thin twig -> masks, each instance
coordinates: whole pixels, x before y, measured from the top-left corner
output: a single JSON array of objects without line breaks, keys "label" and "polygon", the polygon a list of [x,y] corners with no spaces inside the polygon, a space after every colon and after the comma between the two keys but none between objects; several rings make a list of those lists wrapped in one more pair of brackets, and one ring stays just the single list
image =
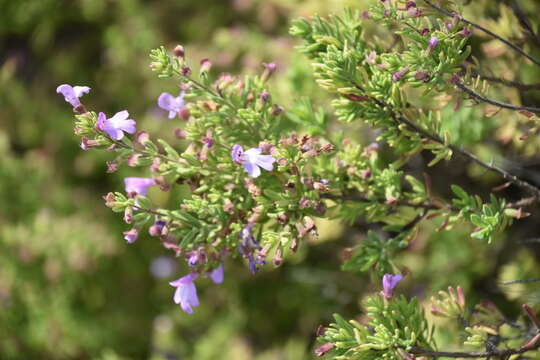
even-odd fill
[{"label": "thin twig", "polygon": [[527,18],[527,17],[521,8],[516,0],[512,0],[508,1],[509,0],[506,1],[514,13],[514,14],[519,21],[521,25],[529,34],[537,45],[540,46],[540,38],[538,34],[534,32],[534,30],[531,25]]},{"label": "thin twig", "polygon": [[537,278],[533,279],[519,279],[508,281],[498,282],[499,285],[505,285],[522,284],[529,283],[540,282],[540,278]]},{"label": "thin twig", "polygon": [[540,90],[540,83],[534,84],[526,84],[516,81],[503,79],[503,78],[496,77],[483,75],[477,72],[473,72],[473,76],[477,76],[481,78],[480,79],[495,83],[501,84],[510,87],[514,87],[520,90],[525,91],[536,90]]},{"label": "thin twig", "polygon": [[[505,44],[511,48],[537,65],[540,66],[540,61],[536,59],[508,40],[496,34],[480,25],[470,21],[458,15],[459,20],[497,39]],[[440,13],[444,15],[452,18],[456,16],[456,15],[441,8],[435,5],[429,0],[423,0],[428,6]]]},{"label": "thin twig", "polygon": [[527,106],[518,106],[510,104],[497,101],[486,97],[482,95],[467,87],[466,85],[459,81],[455,81],[455,85],[463,91],[475,99],[479,101],[483,102],[502,108],[514,110],[523,110],[538,113],[540,113],[540,108]]},{"label": "thin twig", "polygon": [[[535,201],[540,200],[540,188],[539,188],[495,165],[487,163],[481,160],[473,154],[454,145],[446,144],[442,138],[435,134],[430,133],[416,125],[400,113],[396,112],[391,106],[383,101],[373,97],[368,96],[368,98],[381,108],[386,108],[390,113],[390,115],[396,124],[405,124],[411,130],[425,138],[448,147],[454,152],[459,154],[484,168],[497,173],[501,175],[505,181],[509,181],[519,187],[527,190],[534,194]],[[364,89],[356,83],[352,82],[356,88],[364,93]]]},{"label": "thin twig", "polygon": [[540,334],[537,334],[533,337],[525,344],[519,348],[502,350],[496,349],[484,352],[456,352],[438,351],[434,351],[416,347],[409,351],[412,355],[417,355],[431,357],[464,358],[485,358],[498,357],[502,359],[506,359],[510,356],[515,355],[522,354],[526,352],[538,349],[540,346]]}]

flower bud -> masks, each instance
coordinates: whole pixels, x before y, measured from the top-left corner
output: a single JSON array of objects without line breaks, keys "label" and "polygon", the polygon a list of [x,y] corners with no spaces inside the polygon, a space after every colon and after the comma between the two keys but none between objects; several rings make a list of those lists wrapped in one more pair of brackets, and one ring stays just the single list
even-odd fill
[{"label": "flower bud", "polygon": [[133,211],[132,207],[126,207],[124,213],[124,218],[123,216],[124,221],[128,224],[131,224],[132,222],[133,215]]},{"label": "flower bud", "polygon": [[262,80],[264,81],[268,80],[275,71],[276,71],[277,67],[275,63],[263,63],[264,68],[265,68],[263,73],[262,76]]},{"label": "flower bud", "polygon": [[179,58],[184,58],[185,56],[185,52],[183,46],[179,45],[177,45],[172,51],[175,56]]},{"label": "flower bud", "polygon": [[138,164],[138,160],[142,155],[139,153],[134,153],[129,156],[127,160],[127,165],[130,167],[136,167]]},{"label": "flower bud", "polygon": [[159,168],[161,164],[161,162],[160,158],[157,157],[152,160],[152,165],[151,163],[150,169],[152,173],[156,173],[159,172]]},{"label": "flower bud", "polygon": [[187,136],[187,132],[184,130],[180,128],[176,128],[174,131],[174,136],[178,139],[185,139]]},{"label": "flower bud", "polygon": [[114,161],[108,161],[106,162],[107,168],[107,173],[113,173],[117,171],[118,169],[118,163],[117,163]]},{"label": "flower bud", "polygon": [[282,261],[282,249],[279,247],[278,247],[275,252],[273,260],[274,265],[277,266],[281,265]]},{"label": "flower bud", "polygon": [[148,132],[144,131],[138,131],[135,135],[135,139],[134,137],[135,142],[143,146],[144,146],[150,141]]},{"label": "flower bud", "polygon": [[311,203],[309,199],[307,197],[303,196],[302,196],[298,204],[301,209],[307,208],[310,207]]},{"label": "flower bud", "polygon": [[432,36],[429,41],[428,46],[428,52],[431,53],[437,46],[439,42],[439,40],[436,36]]},{"label": "flower bud", "polygon": [[123,232],[124,238],[129,244],[134,243],[137,239],[139,231],[135,228],[132,228],[132,229],[126,232]]},{"label": "flower bud", "polygon": [[465,26],[461,32],[458,34],[461,35],[463,37],[468,37],[472,35],[472,33],[471,29],[467,26]]},{"label": "flower bud", "polygon": [[212,64],[209,59],[205,58],[206,59],[202,59],[200,63],[200,72],[201,74],[208,73],[210,70],[212,66]]},{"label": "flower bud", "polygon": [[270,93],[266,91],[265,91],[261,93],[260,98],[263,104],[266,104],[268,101],[270,97]]},{"label": "flower bud", "polygon": [[81,142],[81,146],[80,144],[81,149],[86,150],[87,150],[94,147],[99,146],[99,142],[96,140],[89,139],[86,137],[82,137]]},{"label": "flower bud", "polygon": [[328,192],[329,189],[328,186],[320,182],[315,182],[313,185],[315,190],[322,192]]},{"label": "flower bud", "polygon": [[186,77],[190,75],[191,75],[192,71],[191,68],[186,66],[182,68],[182,75]]},{"label": "flower bud", "polygon": [[110,208],[116,206],[116,201],[114,193],[110,192],[102,198],[106,201],[105,205]]},{"label": "flower bud", "polygon": [[417,71],[414,76],[415,78],[416,79],[424,82],[428,82],[430,78],[428,74],[426,72],[422,71]]},{"label": "flower bud", "polygon": [[149,234],[152,236],[161,236],[164,232],[165,227],[166,223],[164,220],[157,220],[149,229]]},{"label": "flower bud", "polygon": [[77,106],[73,107],[73,109],[74,113],[79,114],[83,114],[87,112],[87,111],[84,105],[82,104],[78,104]]},{"label": "flower bud", "polygon": [[393,82],[397,82],[401,81],[404,76],[409,72],[409,67],[405,67],[405,68],[392,74],[392,80]]},{"label": "flower bud", "polygon": [[325,355],[326,353],[334,348],[334,344],[330,343],[326,343],[315,350],[315,355],[319,357],[321,357]]}]

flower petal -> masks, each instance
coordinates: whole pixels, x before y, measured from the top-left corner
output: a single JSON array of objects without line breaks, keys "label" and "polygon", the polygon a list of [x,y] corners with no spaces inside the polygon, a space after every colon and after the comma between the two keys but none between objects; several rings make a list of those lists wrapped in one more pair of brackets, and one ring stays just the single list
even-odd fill
[{"label": "flower petal", "polygon": [[262,153],[262,149],[260,148],[251,148],[244,153],[250,157],[256,155],[260,155]]},{"label": "flower petal", "polygon": [[175,99],[171,94],[164,92],[159,96],[158,101],[158,106],[163,109],[166,110],[173,112],[177,112],[174,110],[174,105]]},{"label": "flower petal", "polygon": [[73,107],[80,105],[80,102],[72,86],[67,84],[63,84],[59,86],[58,86],[56,90],[58,94],[59,93],[63,95],[66,102],[70,103]]},{"label": "flower petal", "polygon": [[237,144],[235,144],[232,148],[231,153],[232,160],[239,164],[242,162],[243,148],[241,145]]},{"label": "flower petal", "polygon": [[112,117],[108,120],[112,123],[116,126],[116,125],[121,123],[129,117],[129,113],[127,110],[123,110],[123,111],[118,112]]},{"label": "flower petal", "polygon": [[273,170],[273,166],[272,164],[277,160],[271,155],[258,155],[256,160],[256,164],[264,169],[268,171],[272,171]]},{"label": "flower petal", "polygon": [[220,266],[211,272],[210,276],[213,282],[217,284],[219,284],[223,282],[224,278],[224,265],[222,264],[220,264]]},{"label": "flower petal", "polygon": [[74,86],[73,89],[74,92],[76,97],[79,98],[83,96],[85,94],[90,93],[88,92],[92,89],[86,86]]},{"label": "flower petal", "polygon": [[136,124],[135,120],[129,119],[127,119],[120,123],[118,128],[128,133],[132,134],[136,132]]},{"label": "flower petal", "polygon": [[261,173],[260,168],[255,164],[248,162],[244,162],[243,165],[246,171],[250,176],[254,178],[258,177]]},{"label": "flower petal", "polygon": [[105,131],[106,121],[107,120],[106,115],[102,112],[100,112],[98,116],[97,123],[99,129],[103,131]]}]

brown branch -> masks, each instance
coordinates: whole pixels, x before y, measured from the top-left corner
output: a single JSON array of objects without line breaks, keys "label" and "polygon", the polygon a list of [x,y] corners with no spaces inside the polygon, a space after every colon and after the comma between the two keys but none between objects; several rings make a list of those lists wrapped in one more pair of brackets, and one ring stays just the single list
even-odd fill
[{"label": "brown branch", "polygon": [[540,334],[538,333],[525,344],[519,348],[502,350],[496,349],[483,352],[459,352],[437,351],[428,350],[416,347],[409,351],[410,354],[415,355],[431,357],[462,358],[485,358],[498,357],[502,359],[506,359],[511,356],[525,353],[529,351],[535,350],[540,347]]},{"label": "brown branch", "polygon": [[535,33],[533,27],[528,20],[526,15],[521,8],[516,0],[511,0],[509,1],[507,0],[505,1],[512,10],[514,14],[519,21],[524,30],[529,33],[536,45],[540,47],[540,38],[539,34]]},{"label": "brown branch", "polygon": [[538,113],[540,113],[540,108],[527,106],[518,106],[510,104],[497,101],[486,97],[480,94],[469,88],[463,83],[460,81],[456,81],[455,84],[458,88],[469,95],[473,98],[479,101],[483,102],[502,108],[519,111],[522,110]]},{"label": "brown branch", "polygon": [[[528,59],[536,65],[540,66],[540,61],[536,59],[508,40],[496,34],[480,25],[466,19],[458,15],[459,20],[499,40],[520,54]],[[435,5],[429,0],[423,0],[428,6],[440,13],[446,16],[454,18],[456,15]]]},{"label": "brown branch", "polygon": [[[532,193],[535,200],[536,201],[540,200],[540,188],[539,188],[499,167],[493,164],[489,164],[481,160],[473,154],[454,145],[446,144],[442,138],[435,134],[430,133],[412,122],[404,116],[393,109],[391,105],[386,103],[383,101],[371,96],[367,96],[367,98],[383,109],[388,109],[392,118],[397,125],[402,124],[406,125],[411,130],[423,137],[450,148],[453,152],[457,153],[480,166],[488,170],[498,173],[505,180],[510,182],[519,187]],[[364,89],[353,81],[351,82],[357,89],[365,93]]]},{"label": "brown branch", "polygon": [[508,80],[502,78],[490,76],[483,75],[477,72],[473,72],[473,76],[477,76],[481,79],[489,82],[501,84],[510,87],[514,87],[518,89],[523,91],[540,90],[540,83],[534,84],[525,84],[518,81]]}]

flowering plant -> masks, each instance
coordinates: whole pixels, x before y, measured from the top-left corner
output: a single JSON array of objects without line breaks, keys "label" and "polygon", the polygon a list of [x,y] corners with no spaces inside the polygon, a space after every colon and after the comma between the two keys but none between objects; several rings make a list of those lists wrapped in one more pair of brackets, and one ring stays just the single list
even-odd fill
[{"label": "flowering plant", "polygon": [[[378,131],[376,141],[364,146],[353,138],[331,132],[330,124],[313,111],[298,111],[305,103],[289,110],[273,102],[267,80],[276,72],[276,64],[263,64],[261,74],[240,78],[224,72],[214,77],[211,60],[203,59],[196,70],[191,64],[184,48],[178,45],[170,53],[163,47],[151,51],[151,68],[159,77],[179,81],[178,96],[165,92],[155,98],[170,120],[184,124],[174,132],[177,139],[188,141],[185,147],[174,146],[139,128],[126,109],[111,117],[88,109],[80,98],[91,91],[87,86],[60,85],[57,90],[75,110],[75,133],[81,137],[81,149],[105,149],[116,156],[106,164],[111,173],[121,165],[144,168],[147,176],[125,178],[125,192],[109,192],[105,197],[106,205],[120,214],[131,228],[124,232],[125,241],[133,244],[144,229],[189,266],[189,273],[170,283],[175,288],[174,301],[189,315],[200,304],[195,283],[205,276],[217,284],[223,281],[228,256],[244,259],[253,275],[270,261],[277,266],[307,239],[317,237],[317,218],[337,219],[354,226],[360,217],[373,224],[382,224],[383,234],[369,231],[365,240],[346,253],[343,270],[370,273],[382,281],[382,292],[363,302],[368,312],[365,324],[335,316],[336,322],[318,333],[322,345],[315,350],[318,357],[327,354],[337,359],[410,359],[426,357],[507,357],[537,350],[540,345],[538,322],[530,308],[525,312],[533,324],[523,324],[519,335],[528,341],[518,347],[508,346],[500,329],[504,322],[487,330],[482,317],[466,312],[464,291],[452,289],[432,301],[432,314],[458,319],[470,335],[464,345],[487,346],[490,335],[499,337],[497,343],[484,352],[436,352],[433,334],[417,299],[392,296],[406,269],[395,256],[409,250],[422,225],[433,224],[437,231],[450,231],[465,222],[471,238],[490,243],[516,220],[527,217],[524,207],[540,201],[540,187],[496,164],[484,161],[464,147],[478,139],[464,130],[448,131],[451,121],[446,109],[429,102],[430,97],[447,95],[446,106],[454,99],[456,111],[462,111],[462,102],[470,100],[481,107],[487,105],[514,111],[535,122],[540,109],[493,100],[479,93],[473,66],[469,64],[472,49],[469,43],[473,28],[484,29],[462,18],[454,9],[447,10],[429,1],[374,1],[369,11],[346,10],[343,16],[295,20],[289,32],[303,41],[298,48],[312,61],[316,82],[330,95],[337,120],[348,123],[361,120]],[[459,156],[507,182],[499,189],[514,188],[521,198],[512,202],[491,194],[488,202],[453,183],[434,187],[428,175],[420,177],[413,164],[420,154],[430,157],[426,169]],[[173,208],[161,208],[152,201],[151,187],[167,192],[178,186],[186,186],[190,193]],[[365,34],[364,24],[371,21],[392,33],[401,46],[389,47]],[[297,131],[291,130],[291,121],[299,125]]]}]

